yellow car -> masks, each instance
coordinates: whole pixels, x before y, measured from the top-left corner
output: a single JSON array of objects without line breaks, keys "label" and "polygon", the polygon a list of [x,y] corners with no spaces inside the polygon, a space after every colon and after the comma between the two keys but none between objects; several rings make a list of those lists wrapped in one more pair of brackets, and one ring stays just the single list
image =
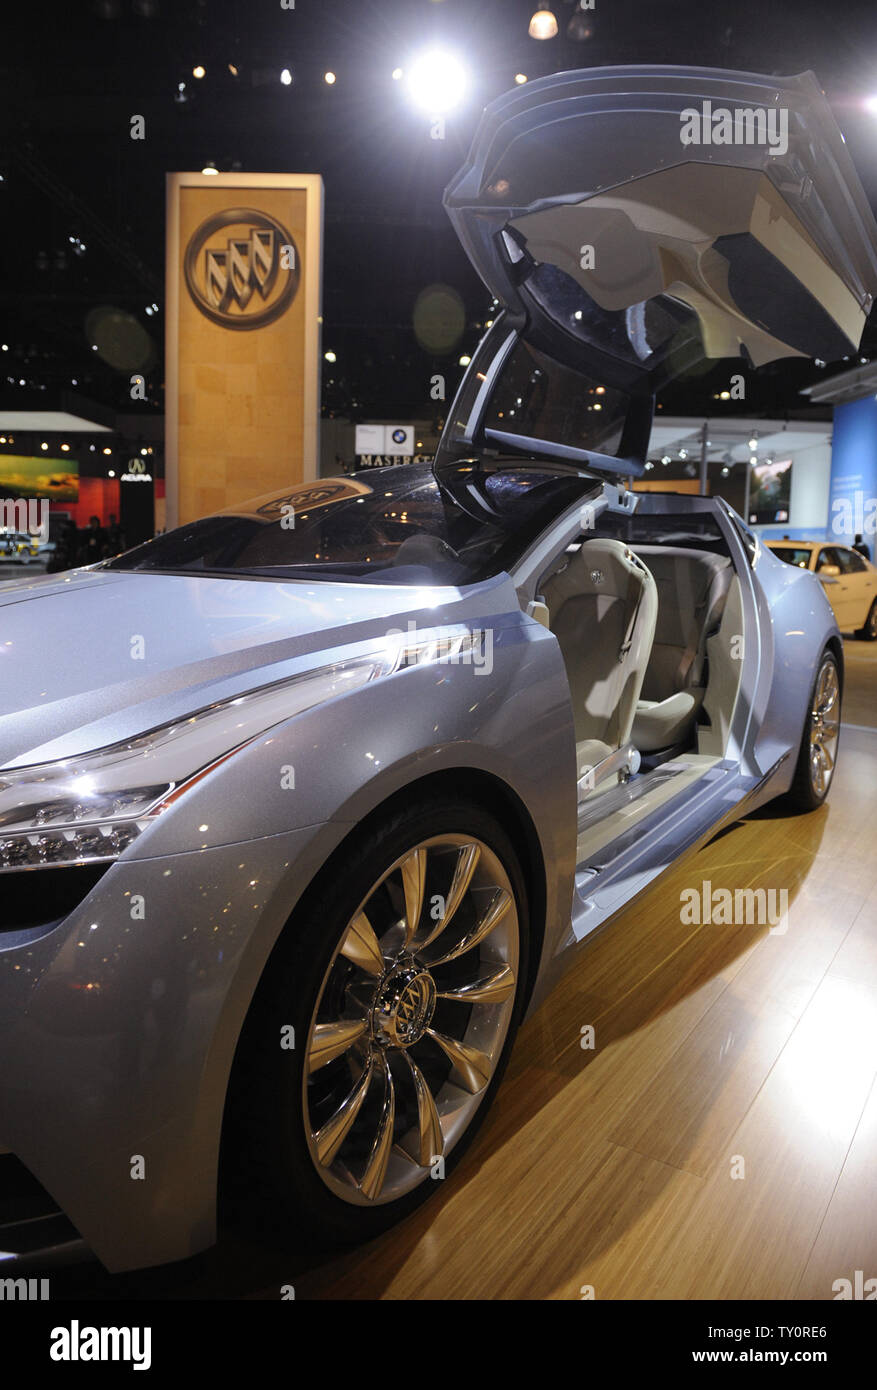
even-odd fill
[{"label": "yellow car", "polygon": [[0,533],[0,561],[28,564],[32,558],[36,558],[39,552],[39,539],[26,533],[14,532]]},{"label": "yellow car", "polygon": [[877,568],[859,552],[846,545],[784,539],[766,541],[767,546],[781,559],[792,565],[814,572],[822,583],[841,632],[853,633],[867,640],[877,640]]}]

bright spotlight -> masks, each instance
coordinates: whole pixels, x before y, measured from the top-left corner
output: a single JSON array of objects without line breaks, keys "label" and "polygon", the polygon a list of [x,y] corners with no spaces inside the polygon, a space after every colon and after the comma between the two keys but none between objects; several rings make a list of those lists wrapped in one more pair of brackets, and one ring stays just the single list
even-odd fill
[{"label": "bright spotlight", "polygon": [[558,29],[557,19],[551,10],[545,7],[540,7],[533,14],[530,20],[528,31],[530,37],[539,40],[551,39],[557,35]]},{"label": "bright spotlight", "polygon": [[874,95],[867,98],[864,103],[864,109],[871,115],[877,116],[877,95]]},{"label": "bright spotlight", "polygon": [[336,354],[334,351],[329,350],[324,353],[324,358],[327,362],[331,363],[335,363],[337,359]]},{"label": "bright spotlight", "polygon": [[521,85],[526,83],[528,79],[526,75],[522,73],[517,73],[514,80],[517,85]]},{"label": "bright spotlight", "polygon": [[401,79],[403,75],[403,71],[401,67],[397,67],[391,72],[392,80],[397,81]]},{"label": "bright spotlight", "polygon": [[439,51],[431,51],[420,56],[415,62],[409,74],[408,83],[410,96],[416,105],[431,114],[435,114],[447,111],[458,104],[462,98],[466,84],[466,74],[458,60],[450,54]]},{"label": "bright spotlight", "polygon": [[335,84],[336,80],[336,74],[328,70],[324,75],[324,82],[329,85]]},{"label": "bright spotlight", "polygon": [[281,83],[286,86],[291,85],[293,80],[291,72],[288,68],[285,68],[281,71],[280,78]]},{"label": "bright spotlight", "polygon": [[206,75],[206,70],[203,65],[196,65],[192,71],[192,75],[197,79],[203,79]]},{"label": "bright spotlight", "polygon": [[459,366],[468,366],[471,361],[471,357],[465,354],[459,357]]}]

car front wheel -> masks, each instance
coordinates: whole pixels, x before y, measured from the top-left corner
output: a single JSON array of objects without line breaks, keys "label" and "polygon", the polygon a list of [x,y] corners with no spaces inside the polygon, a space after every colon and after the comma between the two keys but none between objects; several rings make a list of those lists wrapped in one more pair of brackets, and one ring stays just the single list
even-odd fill
[{"label": "car front wheel", "polygon": [[330,1242],[353,1242],[368,1238],[396,1222],[436,1190],[461,1157],[492,1101],[509,1055],[522,1007],[528,943],[526,893],[515,852],[501,824],[474,803],[449,801],[413,803],[380,821],[337,857],[279,941],[254,1000],[241,1042],[227,1108],[233,1166],[272,1227]]}]

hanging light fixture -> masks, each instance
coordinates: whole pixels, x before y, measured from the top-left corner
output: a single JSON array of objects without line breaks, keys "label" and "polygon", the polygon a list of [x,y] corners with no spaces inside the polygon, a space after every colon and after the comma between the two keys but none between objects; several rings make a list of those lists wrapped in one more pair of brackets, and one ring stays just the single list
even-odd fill
[{"label": "hanging light fixture", "polygon": [[543,6],[534,12],[529,23],[528,33],[531,38],[538,40],[547,40],[556,36],[558,32],[557,20],[552,10]]}]

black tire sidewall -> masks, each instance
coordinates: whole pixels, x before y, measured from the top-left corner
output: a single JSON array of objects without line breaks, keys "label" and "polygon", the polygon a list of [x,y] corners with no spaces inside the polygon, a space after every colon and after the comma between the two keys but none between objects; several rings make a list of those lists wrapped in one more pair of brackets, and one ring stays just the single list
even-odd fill
[{"label": "black tire sidewall", "polygon": [[[810,721],[812,707],[820,674],[826,659],[830,659],[834,665],[838,680],[839,692],[839,717],[842,694],[840,687],[840,671],[836,656],[830,648],[825,648],[820,656],[808,696],[807,708],[793,783],[788,794],[788,799],[793,808],[804,812],[816,809],[823,804],[831,788],[834,778],[834,771],[825,792],[821,795],[817,794],[813,786],[810,771]],[[839,728],[836,752],[840,741],[840,729]]]}]

